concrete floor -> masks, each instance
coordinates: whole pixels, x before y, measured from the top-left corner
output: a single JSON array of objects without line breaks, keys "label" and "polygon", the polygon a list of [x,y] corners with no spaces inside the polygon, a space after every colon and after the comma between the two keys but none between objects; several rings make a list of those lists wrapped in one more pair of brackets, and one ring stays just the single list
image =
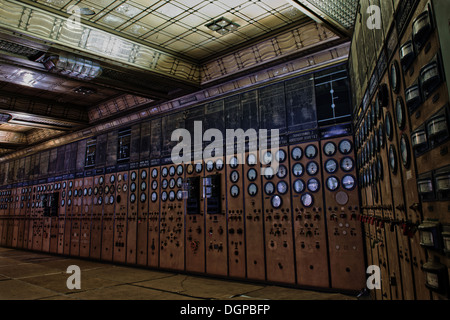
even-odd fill
[{"label": "concrete floor", "polygon": [[[164,272],[116,265],[26,251],[22,251],[6,248],[0,248],[0,300],[152,300],[357,300],[356,297],[333,293],[327,293],[274,286],[208,278],[168,272]],[[71,275],[65,272],[70,265],[78,265],[81,270],[81,290],[69,290],[66,284],[67,280]]]}]

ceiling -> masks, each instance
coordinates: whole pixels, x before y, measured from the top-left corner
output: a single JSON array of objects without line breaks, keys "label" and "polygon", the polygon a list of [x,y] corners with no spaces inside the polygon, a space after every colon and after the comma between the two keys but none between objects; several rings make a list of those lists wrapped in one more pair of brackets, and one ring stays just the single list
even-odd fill
[{"label": "ceiling", "polygon": [[[170,0],[23,0],[0,0],[0,156],[63,135],[153,104],[158,104],[193,93],[216,81],[228,81],[253,68],[262,68],[279,60],[302,55],[306,40],[317,22],[344,41],[350,39],[357,4],[357,0]],[[205,26],[222,17],[238,25],[235,31],[223,35]],[[243,68],[235,71],[231,66],[240,63],[230,62],[217,77],[211,77],[216,65],[223,65],[231,55],[242,62]],[[246,60],[250,50],[258,63],[253,64]],[[284,54],[267,54],[268,48],[275,48]],[[291,40],[298,33],[298,42]]]}]

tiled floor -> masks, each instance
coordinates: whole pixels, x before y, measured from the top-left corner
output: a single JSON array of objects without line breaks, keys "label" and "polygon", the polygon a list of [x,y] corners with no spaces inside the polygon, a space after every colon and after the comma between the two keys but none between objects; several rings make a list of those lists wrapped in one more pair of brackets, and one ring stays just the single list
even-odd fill
[{"label": "tiled floor", "polygon": [[[0,300],[65,300],[69,299],[86,300],[356,300],[356,297],[333,293],[327,293],[274,286],[209,278],[137,268],[128,267],[104,263],[5,248],[0,248]],[[71,274],[66,274],[67,268],[72,265],[78,265],[81,270],[81,290],[68,290],[66,283]]]}]

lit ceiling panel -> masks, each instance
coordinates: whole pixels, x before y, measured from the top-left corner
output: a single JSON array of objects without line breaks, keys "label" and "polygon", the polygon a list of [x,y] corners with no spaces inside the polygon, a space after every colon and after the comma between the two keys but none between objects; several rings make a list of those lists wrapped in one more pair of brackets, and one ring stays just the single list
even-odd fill
[{"label": "lit ceiling panel", "polygon": [[[286,0],[221,0],[211,1],[189,0],[139,0],[115,1],[111,0],[91,1],[83,0],[79,1],[59,0],[34,0],[34,2],[71,14],[78,9],[89,9],[95,13],[90,15],[81,15],[82,21],[87,20],[107,30],[111,29],[129,37],[145,42],[151,46],[156,46],[163,50],[169,50],[200,61],[219,52],[295,22],[306,16]],[[209,29],[205,26],[222,16],[241,26],[231,34],[222,35]]]}]

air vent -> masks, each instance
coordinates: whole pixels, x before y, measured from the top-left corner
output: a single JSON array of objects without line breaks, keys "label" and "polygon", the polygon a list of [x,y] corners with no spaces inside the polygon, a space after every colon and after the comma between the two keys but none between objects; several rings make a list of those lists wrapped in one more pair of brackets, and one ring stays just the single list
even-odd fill
[{"label": "air vent", "polygon": [[3,40],[0,40],[0,50],[3,51],[13,54],[21,56],[24,56],[33,61],[35,56],[36,57],[43,55],[45,53],[38,50],[7,41]]}]

